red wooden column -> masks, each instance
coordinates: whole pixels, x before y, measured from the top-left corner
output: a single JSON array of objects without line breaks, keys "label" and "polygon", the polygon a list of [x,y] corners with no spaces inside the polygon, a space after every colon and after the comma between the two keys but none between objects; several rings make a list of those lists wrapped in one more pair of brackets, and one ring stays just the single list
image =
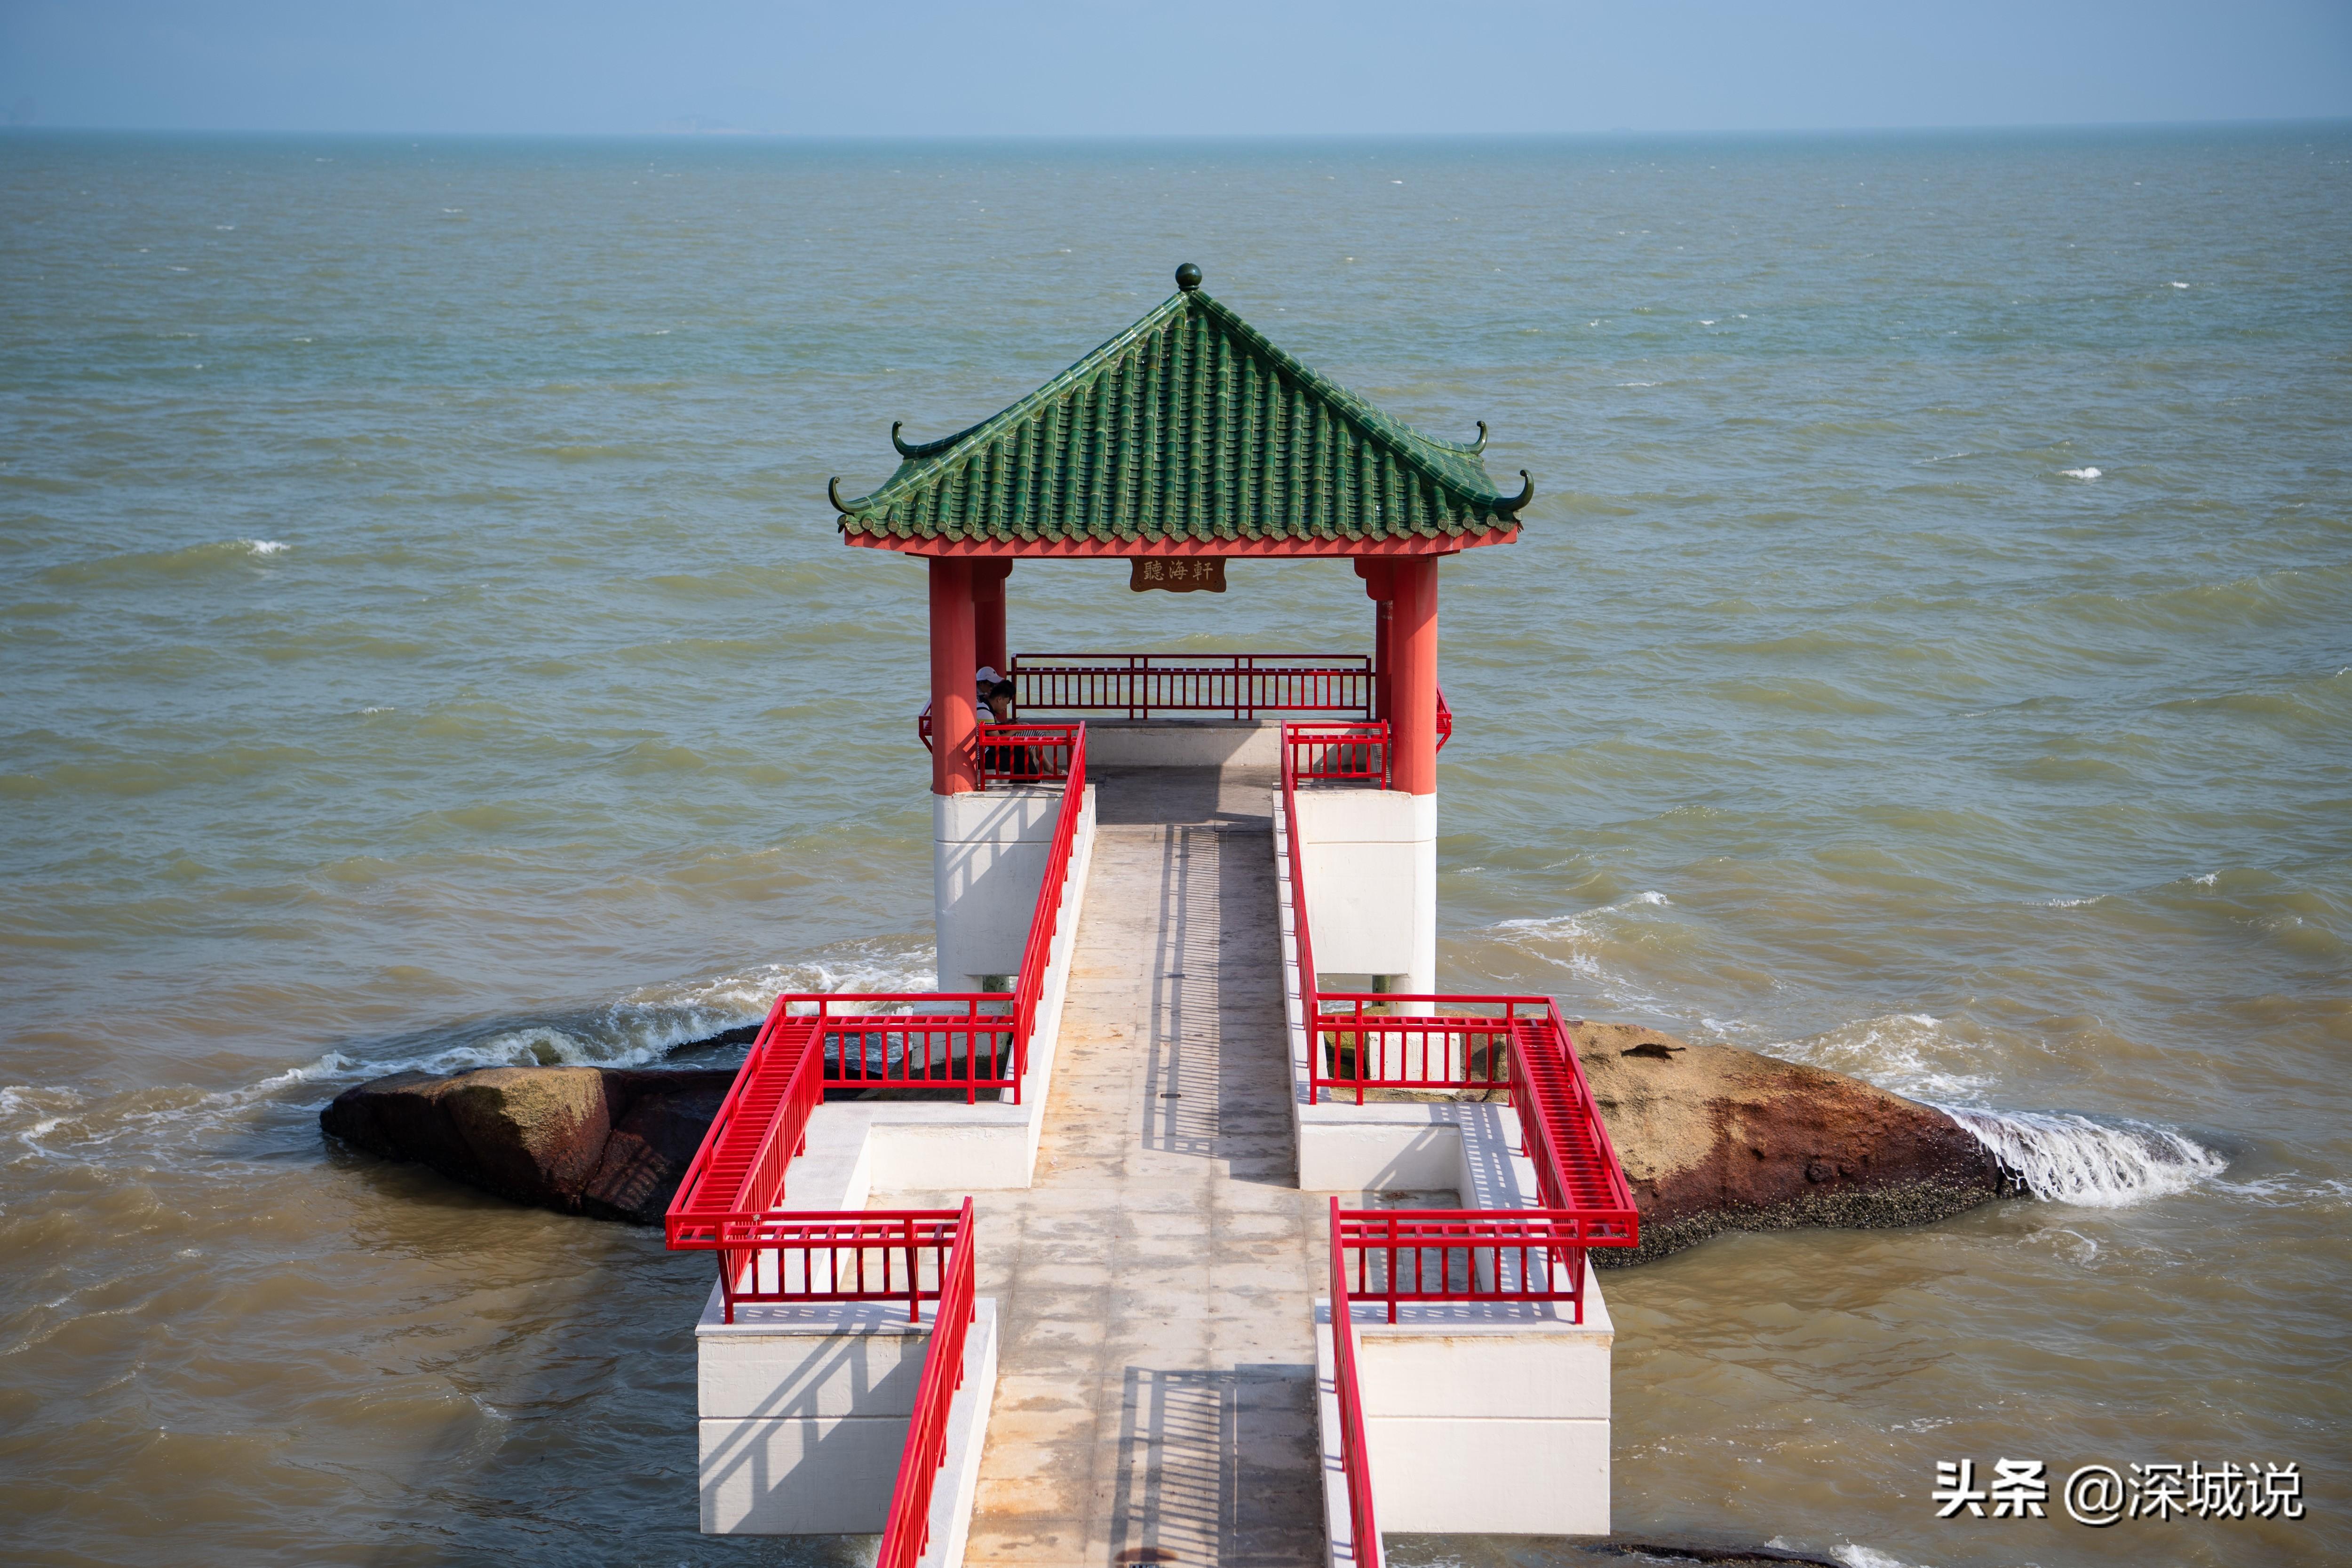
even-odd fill
[{"label": "red wooden column", "polygon": [[1397,557],[1391,568],[1392,601],[1390,645],[1394,668],[1391,685],[1391,699],[1392,788],[1407,794],[1434,795],[1435,782],[1438,618],[1437,605],[1438,556]]},{"label": "red wooden column", "polygon": [[1376,613],[1373,667],[1372,720],[1391,718],[1392,709],[1392,579],[1390,563],[1385,560],[1357,558],[1354,570],[1364,582],[1367,596],[1375,602]]},{"label": "red wooden column", "polygon": [[1009,560],[971,560],[971,591],[974,613],[975,668],[982,667],[996,669],[1001,676],[1009,678],[1005,622],[1005,583],[1013,563]]},{"label": "red wooden column", "polygon": [[929,586],[934,795],[950,795],[977,789],[976,749],[974,611],[971,565],[968,560],[933,557],[929,559]]}]

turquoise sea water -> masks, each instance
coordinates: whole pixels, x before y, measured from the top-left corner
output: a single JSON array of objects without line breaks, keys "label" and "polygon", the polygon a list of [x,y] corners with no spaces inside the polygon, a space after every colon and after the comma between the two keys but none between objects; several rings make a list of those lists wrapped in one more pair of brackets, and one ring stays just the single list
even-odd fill
[{"label": "turquoise sea water", "polygon": [[[944,434],[1023,394],[1164,297],[1176,262],[1292,352],[1439,435],[1491,426],[1490,468],[1537,476],[1524,542],[1444,568],[1442,672],[1460,727],[1441,764],[1443,976],[1821,1063],[1986,1118],[2052,1194],[1916,1231],[1742,1236],[1615,1276],[1618,1527],[1914,1563],[2320,1561],[2352,1557],[2345,1292],[2352,1279],[2352,130],[2337,126],[2055,134],[1104,146],[0,137],[0,1511],[25,1562],[583,1561],[789,1562],[788,1546],[695,1537],[689,1334],[708,1268],[642,1233],[518,1211],[321,1145],[314,1112],[341,1086],[405,1065],[645,1058],[755,1015],[779,987],[922,983],[929,968],[920,569],[838,543],[823,489],[886,476],[890,420]],[[1364,651],[1370,609],[1343,566],[1235,564],[1222,599],[1129,595],[1116,563],[1021,568],[1010,584],[1016,649]],[[1937,1521],[1927,1499],[1938,1458],[2301,1463],[2308,1521]],[[1414,1543],[1416,1561],[1540,1562],[1489,1542]]]}]

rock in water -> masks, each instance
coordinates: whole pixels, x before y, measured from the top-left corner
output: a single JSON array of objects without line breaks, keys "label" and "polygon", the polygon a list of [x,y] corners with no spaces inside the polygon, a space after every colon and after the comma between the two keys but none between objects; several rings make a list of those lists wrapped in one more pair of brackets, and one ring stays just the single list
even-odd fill
[{"label": "rock in water", "polygon": [[322,1131],[358,1148],[389,1158],[420,1163],[455,1180],[511,1200],[567,1213],[648,1224],[658,1223],[734,1076],[732,1069],[671,1070],[537,1067],[488,1068],[442,1077],[410,1071],[373,1080],[338,1095],[320,1114]]},{"label": "rock in water", "polygon": [[1642,1212],[1642,1246],[1632,1251],[1596,1249],[1595,1262],[1624,1265],[1661,1257],[1725,1230],[1901,1226],[1935,1221],[2014,1189],[1993,1152],[1949,1116],[1855,1079],[1725,1046],[1696,1045],[1640,1026],[1586,1023],[1571,1026],[1581,1063]]},{"label": "rock in water", "polygon": [[[1946,1114],[1853,1079],[1728,1047],[1690,1044],[1638,1026],[1580,1024],[1573,1027],[1581,1061],[1642,1212],[1643,1244],[1637,1250],[1596,1249],[1595,1261],[1612,1265],[1657,1258],[1725,1230],[1911,1225],[1940,1219],[2016,1188],[1990,1151]],[[347,1089],[320,1112],[323,1131],[354,1146],[394,1160],[415,1161],[457,1181],[519,1202],[599,1218],[658,1223],[734,1076],[731,1069],[487,1068],[443,1077],[409,1071]]]}]

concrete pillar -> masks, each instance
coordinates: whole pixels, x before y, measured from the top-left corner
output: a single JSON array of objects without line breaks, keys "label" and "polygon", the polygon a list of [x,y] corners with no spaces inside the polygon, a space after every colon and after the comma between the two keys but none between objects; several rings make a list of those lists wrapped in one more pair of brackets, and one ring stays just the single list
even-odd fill
[{"label": "concrete pillar", "polygon": [[933,557],[929,560],[929,585],[934,795],[946,797],[977,790],[975,673],[974,614],[971,563],[961,559]]},{"label": "concrete pillar", "polygon": [[991,668],[1009,677],[1005,618],[1006,580],[1013,563],[1009,560],[977,560],[971,563],[974,620],[975,668]]}]

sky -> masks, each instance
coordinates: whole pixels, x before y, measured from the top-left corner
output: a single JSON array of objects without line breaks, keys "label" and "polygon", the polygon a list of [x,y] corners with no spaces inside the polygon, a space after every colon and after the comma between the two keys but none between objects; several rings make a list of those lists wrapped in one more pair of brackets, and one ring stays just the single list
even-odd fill
[{"label": "sky", "polygon": [[605,0],[429,0],[362,5],[322,0],[0,0],[0,124],[158,130],[604,134],[724,131],[815,136],[1134,136],[1646,132],[2038,125],[2331,118],[2352,115],[2352,0],[1789,1],[1783,5],[1284,0],[1048,0],[613,4]]}]

